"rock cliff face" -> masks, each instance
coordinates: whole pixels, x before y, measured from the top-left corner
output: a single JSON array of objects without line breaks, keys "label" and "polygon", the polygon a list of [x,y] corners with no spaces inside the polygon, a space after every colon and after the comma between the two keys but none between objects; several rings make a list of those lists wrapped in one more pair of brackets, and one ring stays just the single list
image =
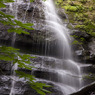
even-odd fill
[{"label": "rock cliff face", "polygon": [[[17,19],[25,23],[32,23],[34,24],[33,27],[35,29],[33,32],[32,30],[28,32],[30,32],[30,35],[26,35],[22,34],[21,35],[17,35],[16,40],[16,41],[20,41],[29,43],[34,41],[36,40],[40,41],[44,41],[45,39],[44,35],[45,36],[46,35],[45,31],[46,33],[45,26],[44,15],[43,8],[42,4],[38,1],[35,0],[35,2],[29,3],[28,3],[24,1],[22,3],[18,2],[16,2],[12,4],[7,4],[7,7],[5,9],[1,9],[2,11],[8,14],[14,15]],[[0,32],[1,30],[0,35],[0,39],[8,40],[12,40],[12,36],[14,36],[10,33],[7,33],[7,29],[11,27],[9,26],[3,26],[1,23],[0,25]],[[39,34],[39,38],[38,36]]]},{"label": "rock cliff face", "polygon": [[[46,27],[44,12],[44,7],[40,1],[41,0],[35,0],[34,2],[30,3],[29,3],[25,0],[21,0],[21,2],[15,2],[12,4],[6,4],[7,7],[2,9],[0,9],[1,10],[6,13],[9,14],[14,15],[16,18],[17,19],[25,23],[31,23],[35,24],[33,26],[34,30],[25,30],[28,31],[30,34],[29,35],[23,34],[20,35],[16,34],[15,43],[14,47],[22,49],[21,50],[21,51],[25,50],[25,47],[28,53],[31,51],[37,53],[41,52],[39,53],[45,54],[45,51],[43,51],[46,47],[46,51],[50,52],[48,54],[52,52],[53,52],[54,49],[52,48],[55,48],[55,51],[54,50],[55,54],[51,54],[51,55],[55,55],[59,52],[56,53],[56,52],[59,47],[57,47],[56,42],[56,38],[53,37],[55,37],[53,33],[50,33]],[[0,41],[1,45],[4,44],[2,45],[7,45],[11,46],[12,40],[14,39],[13,37],[13,33],[8,33],[7,30],[8,28],[9,30],[10,26],[5,26],[0,23]],[[49,45],[49,49],[48,47]]]},{"label": "rock cliff face", "polygon": [[[52,48],[55,48],[55,51],[54,51],[55,54],[51,54],[52,55],[57,55],[58,53],[58,52],[55,53],[56,50],[57,51],[59,51],[56,39],[53,33],[48,32],[48,29],[46,27],[45,18],[43,8],[44,10],[44,7],[40,1],[35,0],[34,2],[30,3],[27,2],[27,0],[20,0],[24,2],[20,2],[22,3],[16,2],[12,4],[6,4],[7,7],[2,9],[0,9],[1,10],[4,12],[8,13],[6,14],[11,14],[17,17],[17,19],[23,22],[27,22],[35,24],[33,26],[34,30],[25,30],[27,31],[31,34],[29,35],[24,34],[18,35],[17,33],[16,37],[15,46],[16,47],[21,49],[21,51],[25,50],[25,46],[28,53],[32,50],[32,52],[35,51],[37,51],[38,54],[39,52],[38,50],[42,50],[41,51],[40,53],[45,54],[45,51],[43,51],[46,47],[49,55],[54,49]],[[74,55],[76,56],[77,55],[80,60],[83,61],[93,63],[95,62],[94,60],[95,58],[95,47],[94,49],[95,38],[91,36],[84,32],[78,31],[72,33],[70,34],[74,36],[78,36],[79,37],[75,39],[81,43],[82,42],[82,44],[76,43],[78,44],[73,44],[72,47],[74,49],[75,53]],[[0,23],[0,43],[2,44],[11,45],[11,43],[13,39],[13,33],[8,33],[7,30],[8,28],[9,30],[10,26],[5,26]],[[69,20],[67,15],[66,14],[63,9],[59,9],[58,12],[59,16],[64,20],[64,22],[69,24]],[[82,38],[86,39],[84,41],[81,41],[81,37]]]},{"label": "rock cliff face", "polygon": [[[57,75],[58,77],[58,73],[57,73],[51,70],[53,69],[50,69],[56,67],[56,63],[58,67],[59,63],[60,65],[61,60],[59,59],[58,59],[51,57],[39,56],[35,55],[31,55],[31,56],[35,56],[35,58],[31,59],[32,63],[34,63],[33,67],[34,66],[38,68],[34,68],[31,72],[30,70],[22,69],[19,68],[20,71],[23,71],[29,74],[31,74],[31,73],[36,76],[36,78],[37,80],[35,81],[45,83],[52,86],[53,87],[47,88],[46,89],[48,90],[52,92],[53,93],[48,93],[45,95],[63,95],[62,90],[61,92],[60,86],[57,85],[57,83],[51,81],[53,80],[57,81],[59,80],[58,78],[60,77],[56,78]],[[9,63],[3,61],[1,62],[0,63],[0,68],[1,66],[0,71],[2,68],[2,72],[0,72],[0,95],[9,95],[11,89],[12,83],[11,85],[12,81],[11,70],[11,65],[10,67]],[[25,84],[26,80],[23,78],[19,78],[21,79],[17,79],[15,82],[15,86],[14,91],[15,91],[15,95],[31,95],[32,92],[32,95],[39,95],[36,91],[31,88],[30,85],[29,86],[26,82]],[[46,68],[41,68],[41,67],[45,67]],[[51,66],[49,65],[52,64]],[[50,77],[51,76],[53,77]]]},{"label": "rock cliff face", "polygon": [[[86,63],[89,63],[94,64],[95,62],[95,38],[90,35],[87,34],[87,33],[79,31],[75,31],[77,32],[73,32],[71,35],[78,37],[74,39],[78,41],[78,42],[74,44],[72,44],[72,48],[74,49],[75,55],[76,56],[78,57],[79,61]],[[83,41],[82,39],[83,37]]]}]

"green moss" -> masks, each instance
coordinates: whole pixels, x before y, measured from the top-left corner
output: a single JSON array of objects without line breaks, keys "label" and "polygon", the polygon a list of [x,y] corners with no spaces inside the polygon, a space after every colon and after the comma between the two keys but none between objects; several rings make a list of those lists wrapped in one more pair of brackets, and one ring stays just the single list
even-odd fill
[{"label": "green moss", "polygon": [[92,36],[95,36],[95,32],[90,32],[88,33]]},{"label": "green moss", "polygon": [[64,6],[64,8],[68,11],[70,11],[75,12],[79,10],[75,7],[77,6],[72,6],[68,5],[70,6]]},{"label": "green moss", "polygon": [[67,25],[67,26],[69,29],[73,29],[72,25],[70,24]]},{"label": "green moss", "polygon": [[66,13],[68,14],[68,16],[70,23],[74,24],[75,27],[73,28],[78,29],[91,35],[91,36],[95,36],[95,23],[94,25],[95,21],[95,0],[55,0],[59,3],[56,4],[60,4],[59,7],[64,8]]},{"label": "green moss", "polygon": [[65,5],[64,8],[66,11],[75,12],[79,12],[84,10],[84,7],[80,5],[74,5],[76,6],[69,5]]}]

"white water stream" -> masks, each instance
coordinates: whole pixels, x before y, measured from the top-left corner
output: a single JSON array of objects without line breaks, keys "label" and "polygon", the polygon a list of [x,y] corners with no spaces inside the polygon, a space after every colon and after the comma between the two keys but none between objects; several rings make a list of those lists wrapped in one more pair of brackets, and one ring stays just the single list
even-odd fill
[{"label": "white water stream", "polygon": [[[70,40],[70,36],[68,32],[68,30],[65,25],[63,25],[62,21],[57,14],[56,11],[55,4],[54,6],[53,0],[45,0],[47,1],[43,2],[43,4],[45,8],[44,10],[45,14],[46,23],[49,31],[54,33],[56,34],[56,38],[57,38],[59,42],[61,47],[61,51],[63,54],[63,58],[62,60],[63,64],[63,68],[62,70],[62,65],[58,64],[60,65],[59,67],[61,68],[56,68],[55,71],[57,71],[58,75],[61,76],[62,85],[60,85],[61,88],[64,95],[67,95],[76,91],[81,87],[81,73],[79,65],[75,62],[73,61],[71,53],[70,42],[69,44]],[[63,84],[65,84],[65,88],[64,86]]]}]

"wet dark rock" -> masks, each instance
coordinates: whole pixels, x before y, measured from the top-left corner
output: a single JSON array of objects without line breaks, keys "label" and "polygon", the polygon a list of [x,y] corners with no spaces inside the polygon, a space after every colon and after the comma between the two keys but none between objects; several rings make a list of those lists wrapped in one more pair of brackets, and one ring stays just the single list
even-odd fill
[{"label": "wet dark rock", "polygon": [[9,77],[2,75],[4,76],[0,76],[0,95],[2,94],[3,95],[3,94],[6,95],[10,92],[10,88],[9,88],[11,84],[11,81]]},{"label": "wet dark rock", "polygon": [[[29,84],[26,84],[24,79],[20,79],[22,80],[15,81],[15,86],[14,91],[15,89],[15,95],[39,95],[35,90],[31,88]],[[9,76],[0,76],[0,95],[9,95],[11,88],[11,80]],[[44,88],[46,89],[52,92],[53,93],[48,93],[45,95],[63,95],[62,92],[61,92],[59,87],[53,83],[51,82],[45,81],[41,80],[43,81],[37,81],[40,82],[48,84],[46,85],[50,85],[53,87],[48,88]]]},{"label": "wet dark rock", "polygon": [[[42,4],[37,2],[33,2],[35,3],[31,3],[28,7],[28,4],[27,3],[23,3],[19,5],[18,4],[18,9],[19,9],[17,13],[17,16],[18,20],[22,21],[23,22],[33,23],[34,24],[33,27],[35,30],[29,31],[27,31],[31,33],[30,35],[30,39],[28,39],[29,41],[31,40],[33,42],[32,40],[36,40],[34,39],[41,41],[39,40],[43,41],[42,40],[44,41],[45,39],[44,35],[47,35],[45,34],[46,32],[45,27],[44,14]],[[9,26],[5,26],[0,23],[0,32],[1,30],[0,35],[0,39],[7,40],[12,40],[13,33],[12,35],[12,33],[8,33],[7,30],[11,27]],[[3,12],[5,9],[7,14],[12,14],[12,11],[10,10],[9,9],[9,5],[7,5],[8,8],[2,9],[1,9]],[[19,36],[15,39],[18,40],[18,38],[22,41],[24,40],[20,39],[20,36]],[[27,40],[28,36],[27,38],[27,34],[25,38]]]},{"label": "wet dark rock", "polygon": [[90,85],[88,85],[85,87],[79,90],[78,92],[71,94],[69,95],[94,95],[95,93],[94,94],[95,88],[95,82],[91,83]]},{"label": "wet dark rock", "polygon": [[[47,69],[52,68],[56,68],[56,65],[58,68],[58,65],[62,63],[63,64],[61,59],[56,58],[52,57],[45,56],[33,55],[31,55],[35,57],[36,58],[32,58],[31,61],[31,62],[35,64],[32,64],[37,67],[37,68],[41,68],[41,66],[44,67],[49,68]],[[36,66],[36,65],[37,65],[38,66]]]},{"label": "wet dark rock", "polygon": [[82,32],[77,30],[77,31],[72,32],[71,34],[74,38],[74,39],[78,41],[80,43],[76,43],[71,46],[75,49],[73,50],[82,50],[86,48],[87,51],[88,47],[88,45],[87,47],[89,40],[90,42],[91,36],[85,32]]},{"label": "wet dark rock", "polygon": [[[24,22],[28,22],[32,23],[36,22],[36,24],[40,23],[42,25],[39,25],[44,27],[44,23],[41,23],[41,20],[44,20],[44,13],[42,8],[42,4],[33,3],[29,4],[30,5],[23,3],[25,4],[21,4],[17,7],[19,8],[18,15],[18,19],[19,19]],[[35,28],[37,31],[37,26]],[[35,26],[35,25],[34,24],[34,26]]]},{"label": "wet dark rock", "polygon": [[60,76],[58,76],[58,74],[53,71],[50,72],[48,69],[47,71],[43,69],[41,70],[37,70],[33,71],[33,73],[35,76],[35,77],[39,78],[53,81],[57,82],[60,81],[61,82]]},{"label": "wet dark rock", "polygon": [[95,38],[92,37],[89,43],[88,44],[89,49],[92,57],[95,57]]},{"label": "wet dark rock", "polygon": [[76,55],[80,62],[82,62],[94,64],[95,62],[95,38],[91,36],[85,32],[77,31],[74,32],[70,35],[75,36],[75,40],[79,41],[77,42],[79,43],[72,44],[72,47],[75,53],[74,52],[75,56],[74,54],[75,57]]},{"label": "wet dark rock", "polygon": [[88,63],[92,63],[91,59],[92,61],[92,59],[90,55],[90,51],[87,49],[88,50],[84,49],[80,49],[82,50],[77,50],[75,51],[75,55],[77,55],[77,59],[78,58],[80,62]]},{"label": "wet dark rock", "polygon": [[83,59],[87,62],[85,63],[89,63],[94,64],[95,62],[95,38],[92,37],[89,41],[90,42],[86,42],[88,43],[84,46],[84,51],[83,55],[86,56],[84,58],[86,59]]},{"label": "wet dark rock", "polygon": [[11,63],[9,62],[4,61],[0,61],[0,69],[4,71],[5,69],[5,71],[8,70],[6,71],[11,70]]},{"label": "wet dark rock", "polygon": [[[41,83],[46,83],[47,85],[51,85],[53,87],[45,88],[46,89],[52,93],[46,93],[46,95],[62,95],[64,94],[60,91],[59,87],[54,84],[50,82],[51,83],[47,82],[43,82]],[[41,95],[39,94],[34,90],[30,88],[27,88],[29,89],[25,91],[24,94],[25,95]]]},{"label": "wet dark rock", "polygon": [[[75,31],[71,35],[75,35],[78,36],[78,38],[81,38],[82,37],[85,38],[87,40],[89,40],[92,37],[88,34],[86,32],[78,31],[79,30]],[[77,38],[77,37],[76,38]]]},{"label": "wet dark rock", "polygon": [[33,7],[32,7],[28,9],[27,12],[33,12]]},{"label": "wet dark rock", "polygon": [[67,18],[67,16],[64,10],[65,9],[59,8],[58,10],[58,14],[62,20],[68,19]]}]

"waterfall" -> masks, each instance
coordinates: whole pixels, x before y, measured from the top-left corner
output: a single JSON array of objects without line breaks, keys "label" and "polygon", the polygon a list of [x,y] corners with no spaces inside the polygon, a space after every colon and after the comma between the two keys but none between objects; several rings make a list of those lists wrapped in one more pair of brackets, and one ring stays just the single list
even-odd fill
[{"label": "waterfall", "polygon": [[[58,86],[61,90],[63,94],[63,95],[67,95],[72,93],[76,91],[82,87],[81,69],[79,64],[77,62],[73,61],[72,53],[71,51],[70,42],[71,38],[69,34],[69,30],[66,28],[66,24],[63,24],[62,20],[60,18],[57,14],[55,6],[53,2],[53,0],[47,0],[45,1],[41,0],[42,3],[44,7],[44,8],[45,19],[46,25],[45,25],[47,33],[48,31],[54,34],[54,36],[57,41],[60,48],[59,47],[59,51],[61,51],[62,55],[61,59],[59,59],[50,57],[49,56],[47,62],[48,60],[52,61],[49,63],[45,63],[45,59],[50,47],[48,46],[52,43],[48,43],[48,40],[46,40],[46,44],[45,49],[47,49],[42,51],[45,51],[45,56],[43,57],[42,55],[42,59],[41,64],[38,62],[40,64],[35,64],[37,65],[37,69],[35,71],[39,69],[40,67],[40,70],[44,70],[42,71],[43,73],[45,69],[47,74],[47,71],[50,74],[48,79],[45,78],[45,79],[37,77],[38,79],[42,81],[49,82],[53,83],[53,84]],[[19,16],[19,21],[20,19],[23,23],[28,22],[26,19],[27,15],[27,11],[30,7],[31,3],[30,4],[29,0],[13,0],[15,1],[14,3],[10,3],[10,11],[12,11],[11,13],[16,17],[14,18],[18,20],[18,9],[19,5],[23,3],[27,3],[27,7],[23,14],[24,15],[21,19]],[[14,71],[18,69],[18,67],[16,63],[12,69],[13,73],[12,79],[13,77],[12,83],[11,90],[9,95],[14,95],[16,94],[15,87],[15,81],[19,79],[14,75],[16,75]],[[36,10],[36,6],[35,4],[33,11],[33,12],[29,20],[32,21],[31,19],[33,19],[35,13],[34,11]],[[14,46],[16,37],[16,33],[13,34],[12,46]],[[51,62],[53,61],[51,60],[56,61],[52,64]],[[38,43],[39,43],[38,39],[36,39]],[[57,64],[56,60],[57,61],[60,60]],[[36,3],[39,1],[35,0]],[[38,23],[37,26],[39,25]],[[46,77],[49,75],[45,76]],[[55,76],[52,76],[53,75]]]},{"label": "waterfall", "polygon": [[[60,48],[63,55],[62,56],[62,66],[60,63],[59,66],[60,64],[59,68],[55,68],[55,70],[58,74],[58,77],[60,77],[61,83],[61,85],[59,85],[61,88],[64,95],[67,95],[76,91],[81,87],[81,74],[79,65],[75,62],[73,61],[71,51],[70,42],[70,38],[71,40],[67,27],[66,29],[66,25],[62,23],[62,21],[57,14],[55,6],[53,2],[53,0],[47,0],[44,2],[43,0],[42,2],[44,6],[44,10],[46,23],[46,27],[48,27],[49,32],[53,32],[56,36],[56,40],[57,39],[59,44],[61,48]],[[59,82],[60,84],[60,81],[57,82]]]},{"label": "waterfall", "polygon": [[65,24],[64,26],[61,20],[58,16],[55,10],[57,10],[55,8],[52,0],[45,0],[47,1],[43,2],[45,7],[45,11],[44,9],[46,20],[47,26],[50,32],[54,32],[56,35],[59,42],[62,47],[61,50],[63,53],[63,58],[66,59],[71,59],[71,51],[69,42],[70,38],[69,33],[68,35],[68,30],[65,26]]}]

